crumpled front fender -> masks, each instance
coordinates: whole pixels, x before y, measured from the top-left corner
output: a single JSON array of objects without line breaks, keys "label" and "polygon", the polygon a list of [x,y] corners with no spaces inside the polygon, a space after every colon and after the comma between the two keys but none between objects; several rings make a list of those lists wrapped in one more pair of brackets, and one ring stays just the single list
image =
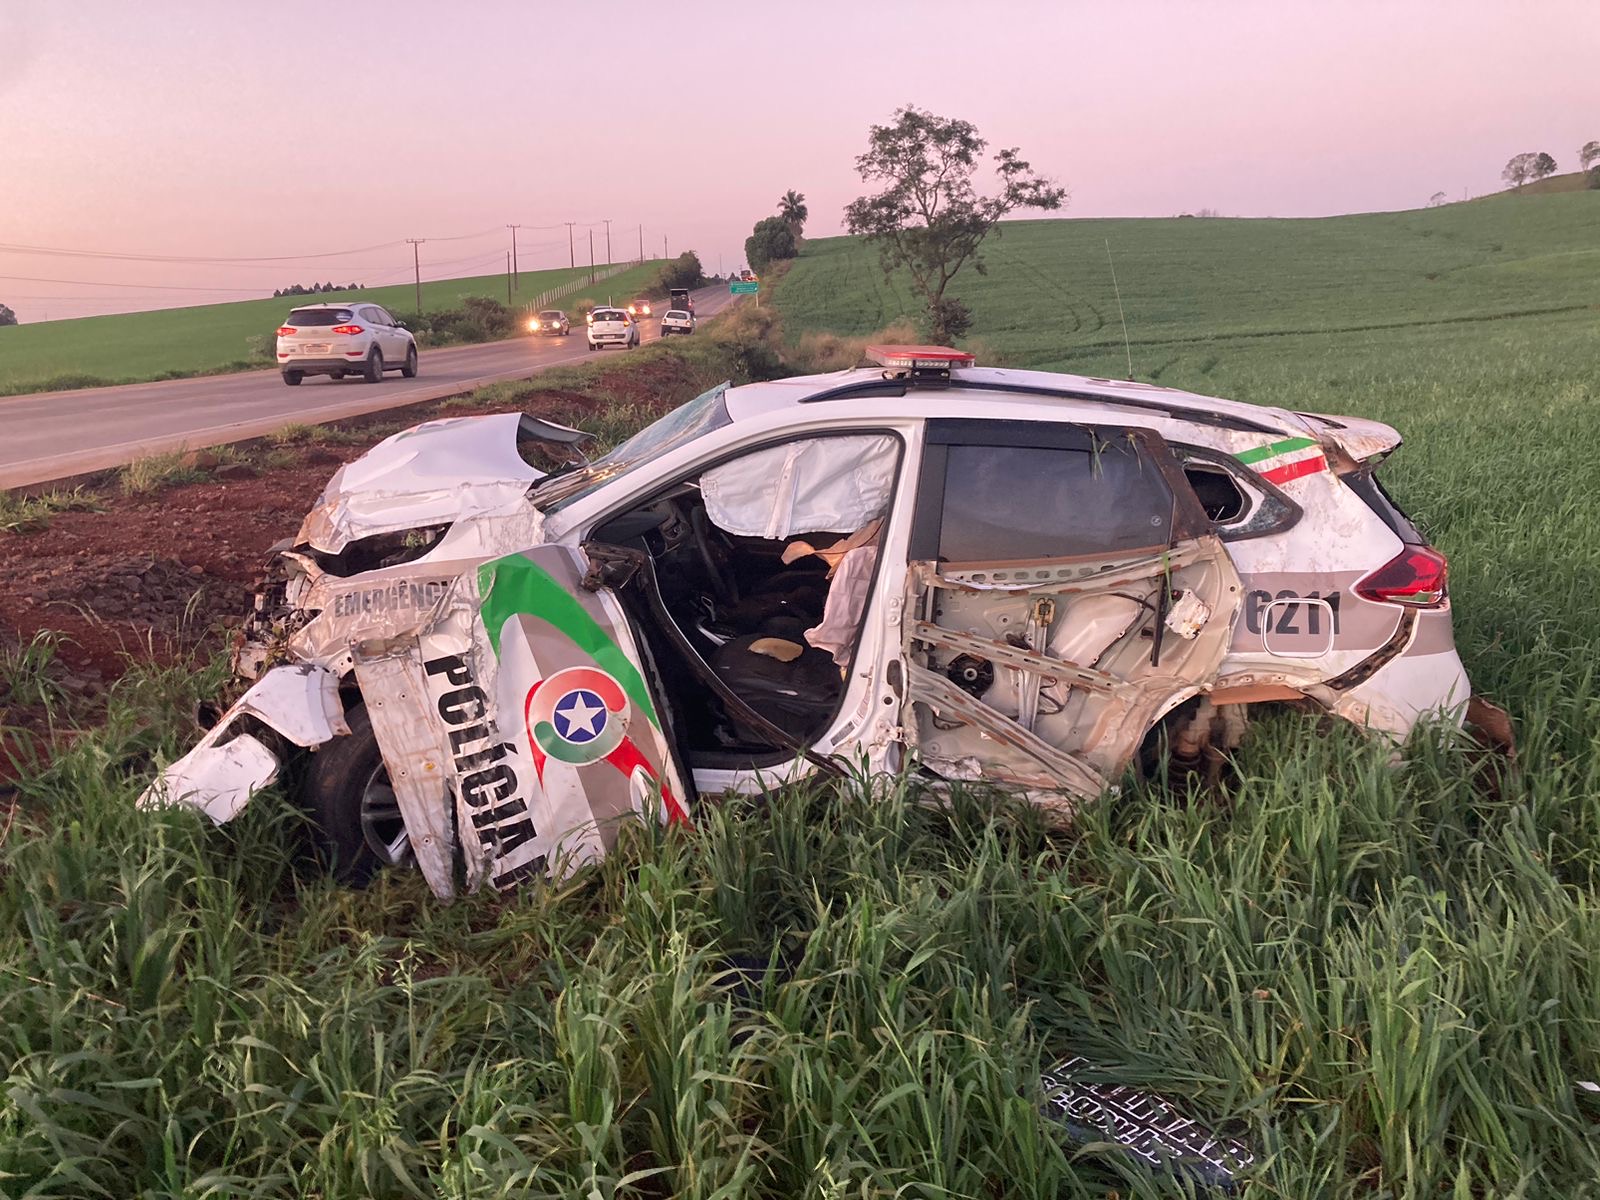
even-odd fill
[{"label": "crumpled front fender", "polygon": [[248,730],[238,728],[253,719],[298,746],[310,748],[350,732],[339,695],[337,675],[319,666],[301,664],[277,667],[267,672],[229,709],[193,750],[166,767],[140,796],[137,804],[145,808],[181,805],[199,810],[220,825],[238,814],[256,791],[274,782],[282,765],[276,752]]}]

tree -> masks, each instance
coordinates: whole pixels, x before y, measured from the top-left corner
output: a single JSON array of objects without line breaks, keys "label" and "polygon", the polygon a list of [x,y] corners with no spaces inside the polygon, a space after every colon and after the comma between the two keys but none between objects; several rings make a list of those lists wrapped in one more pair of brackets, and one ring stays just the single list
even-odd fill
[{"label": "tree", "polygon": [[1058,210],[1068,198],[1065,189],[1036,174],[1015,148],[1004,149],[992,156],[1001,189],[994,195],[980,198],[973,186],[973,174],[987,143],[969,121],[945,118],[909,105],[897,110],[893,124],[870,127],[867,152],[856,159],[856,169],[865,182],[883,181],[883,191],[853,200],[845,210],[847,229],[877,245],[886,276],[904,266],[926,305],[928,326],[935,341],[952,341],[966,308],[944,297],[949,283],[968,262],[978,274],[986,273],[978,247],[1003,216],[1018,209]]},{"label": "tree", "polygon": [[1600,161],[1600,140],[1592,140],[1584,145],[1579,152],[1581,168],[1586,170]]},{"label": "tree", "polygon": [[795,258],[796,248],[793,233],[782,217],[773,216],[757,222],[751,235],[745,241],[745,255],[751,270],[760,275],[771,262]]},{"label": "tree", "polygon": [[1446,201],[1446,193],[1442,191],[1437,191],[1429,198],[1429,207],[1435,207],[1443,205]]},{"label": "tree", "polygon": [[1502,178],[1520,190],[1521,186],[1532,176],[1533,164],[1535,155],[1530,153],[1522,153],[1514,156],[1508,161],[1502,172]]},{"label": "tree", "polygon": [[797,244],[800,240],[804,225],[809,215],[804,194],[790,188],[780,199],[778,206],[778,214],[788,227],[792,238]]},{"label": "tree", "polygon": [[1539,152],[1534,155],[1531,170],[1532,177],[1536,182],[1554,173],[1557,168],[1557,164],[1553,157],[1547,153]]},{"label": "tree", "polygon": [[686,288],[693,289],[704,285],[705,279],[702,265],[697,255],[691,251],[686,251],[662,266],[659,278],[659,286],[664,290],[670,290],[674,288]]},{"label": "tree", "polygon": [[0,304],[0,327],[11,326],[15,326],[19,324],[18,318],[12,309],[8,306],[4,304]]}]

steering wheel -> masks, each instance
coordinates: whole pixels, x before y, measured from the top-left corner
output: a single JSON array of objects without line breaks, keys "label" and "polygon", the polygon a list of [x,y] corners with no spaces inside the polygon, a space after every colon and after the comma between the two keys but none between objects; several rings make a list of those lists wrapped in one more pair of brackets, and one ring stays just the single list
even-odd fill
[{"label": "steering wheel", "polygon": [[711,524],[704,508],[696,504],[690,512],[690,526],[696,549],[707,571],[717,598],[727,603],[735,603],[739,600],[737,587],[718,559],[711,546]]}]

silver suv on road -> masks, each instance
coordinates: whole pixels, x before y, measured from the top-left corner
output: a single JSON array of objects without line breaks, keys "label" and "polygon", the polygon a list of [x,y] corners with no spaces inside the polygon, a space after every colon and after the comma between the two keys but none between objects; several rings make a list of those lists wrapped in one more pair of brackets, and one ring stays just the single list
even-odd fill
[{"label": "silver suv on road", "polygon": [[296,387],[308,375],[326,375],[336,380],[359,373],[367,382],[380,382],[385,371],[398,370],[409,379],[418,374],[418,354],[413,334],[381,306],[370,303],[316,305],[293,309],[277,331],[276,356],[285,384]]}]

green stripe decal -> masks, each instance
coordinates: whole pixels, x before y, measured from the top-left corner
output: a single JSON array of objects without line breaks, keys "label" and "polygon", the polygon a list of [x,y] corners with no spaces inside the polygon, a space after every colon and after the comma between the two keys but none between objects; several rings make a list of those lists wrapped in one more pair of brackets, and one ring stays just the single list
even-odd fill
[{"label": "green stripe decal", "polygon": [[1283,440],[1239,453],[1235,456],[1240,463],[1247,465],[1284,454],[1310,448],[1318,445],[1316,440],[1304,437],[1296,437]]},{"label": "green stripe decal", "polygon": [[617,680],[634,705],[659,729],[659,723],[650,694],[636,666],[575,597],[547,572],[522,555],[511,555],[479,566],[480,614],[497,659],[501,657],[501,632],[506,621],[519,614],[528,614],[553,626]]}]

